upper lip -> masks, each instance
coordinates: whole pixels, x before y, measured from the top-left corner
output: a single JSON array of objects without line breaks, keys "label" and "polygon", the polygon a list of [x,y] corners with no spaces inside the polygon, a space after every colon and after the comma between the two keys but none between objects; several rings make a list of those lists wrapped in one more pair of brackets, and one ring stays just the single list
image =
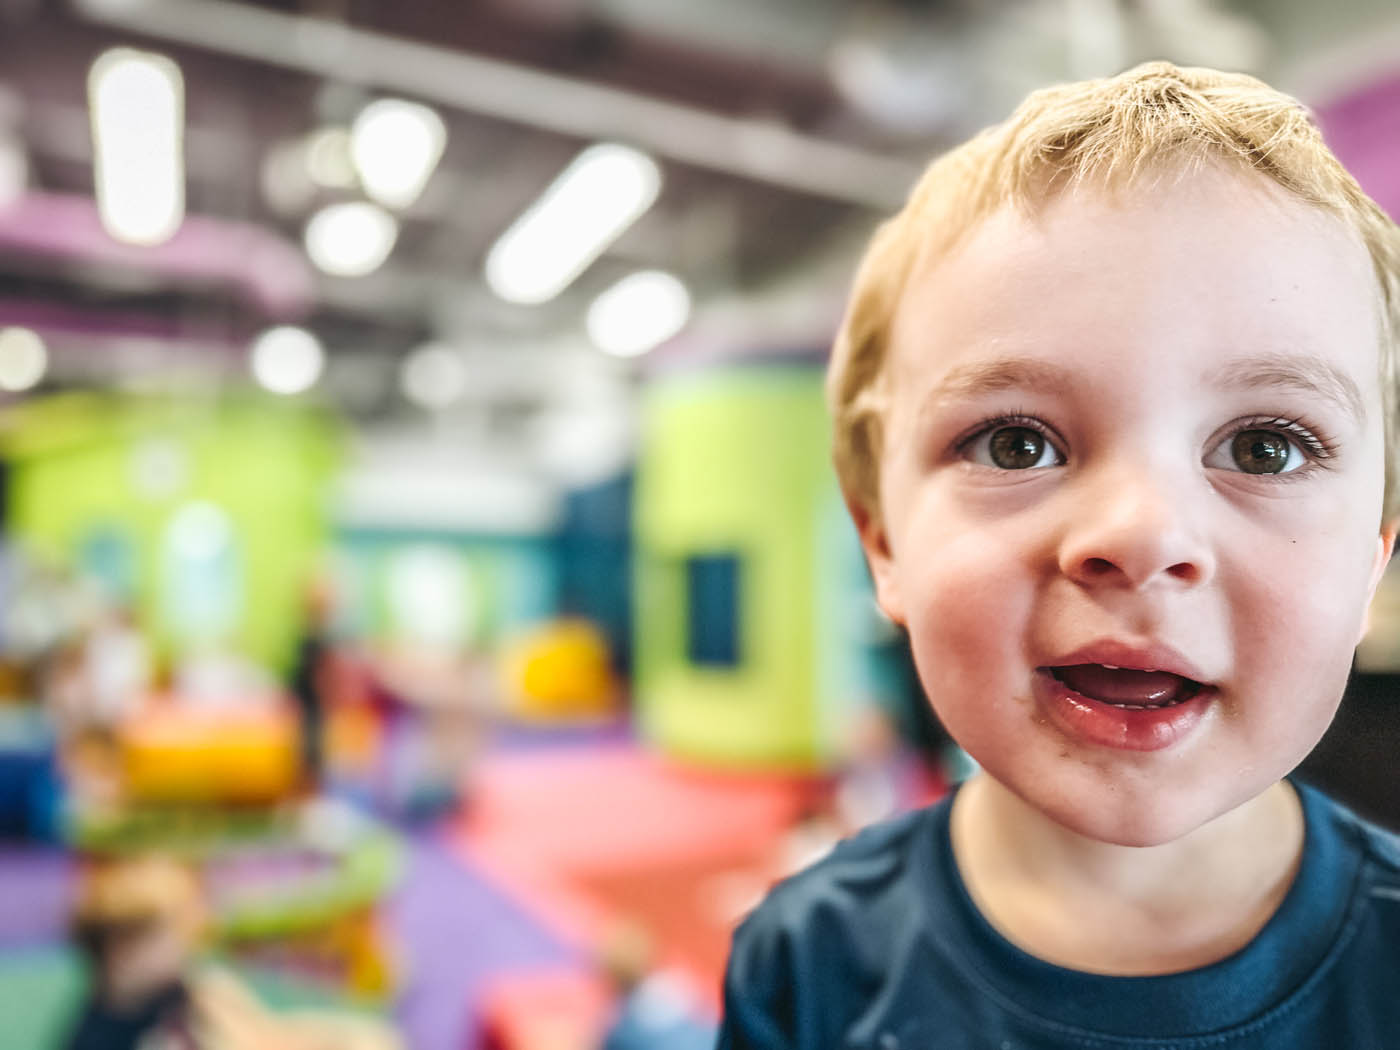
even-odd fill
[{"label": "upper lip", "polygon": [[1044,666],[1048,669],[1087,664],[1098,664],[1133,670],[1168,672],[1204,685],[1210,683],[1206,674],[1181,653],[1167,645],[1155,642],[1135,643],[1111,639],[1100,639],[1055,659]]}]

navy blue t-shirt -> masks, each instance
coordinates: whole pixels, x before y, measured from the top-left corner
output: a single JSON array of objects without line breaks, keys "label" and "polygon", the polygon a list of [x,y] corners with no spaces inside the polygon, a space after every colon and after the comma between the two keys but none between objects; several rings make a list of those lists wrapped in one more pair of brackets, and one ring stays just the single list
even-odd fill
[{"label": "navy blue t-shirt", "polygon": [[720,1050],[1221,1050],[1367,1050],[1400,1046],[1400,839],[1367,823],[1313,789],[1297,784],[1307,828],[1299,871],[1279,910],[1249,944],[1216,964],[1163,976],[1115,977],[1073,971],[1041,961],[1008,942],[976,910],[955,866],[948,828],[951,799],[868,830],[839,845],[825,860],[779,885],[736,932],[725,981]]}]

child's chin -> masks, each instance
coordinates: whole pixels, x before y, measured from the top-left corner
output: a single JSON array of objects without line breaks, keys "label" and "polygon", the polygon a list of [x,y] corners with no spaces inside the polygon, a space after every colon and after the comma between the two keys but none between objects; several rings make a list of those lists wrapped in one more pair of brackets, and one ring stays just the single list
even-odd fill
[{"label": "child's chin", "polygon": [[1065,812],[1053,811],[1046,813],[1050,818],[1069,830],[1086,838],[1108,844],[1143,848],[1163,845],[1179,840],[1201,827],[1218,814],[1194,812],[1193,808],[1178,801],[1172,804],[1133,804],[1087,809],[1080,807]]}]

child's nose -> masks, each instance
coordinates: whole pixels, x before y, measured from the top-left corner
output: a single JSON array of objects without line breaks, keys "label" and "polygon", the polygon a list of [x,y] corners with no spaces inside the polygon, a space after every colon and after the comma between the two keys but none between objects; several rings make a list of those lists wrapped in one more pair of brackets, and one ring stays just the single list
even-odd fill
[{"label": "child's nose", "polygon": [[1215,565],[1212,550],[1201,530],[1200,518],[1189,510],[1197,494],[1159,474],[1146,475],[1139,469],[1103,477],[1100,482],[1082,492],[1069,512],[1070,519],[1060,549],[1060,570],[1080,585],[1140,589],[1165,583],[1188,587],[1206,582],[1213,574]]}]

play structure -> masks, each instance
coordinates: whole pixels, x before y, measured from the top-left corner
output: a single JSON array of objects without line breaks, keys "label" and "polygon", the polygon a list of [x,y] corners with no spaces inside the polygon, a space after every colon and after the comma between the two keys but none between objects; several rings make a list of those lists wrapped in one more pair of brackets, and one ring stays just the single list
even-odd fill
[{"label": "play structure", "polygon": [[0,450],[9,464],[7,491],[11,537],[40,559],[95,582],[106,595],[133,607],[138,625],[161,656],[212,644],[274,670],[286,666],[294,645],[306,568],[326,542],[325,488],[340,454],[336,422],[315,410],[262,397],[230,395],[199,402],[156,397],[75,393],[17,403],[5,408]]},{"label": "play structure", "polygon": [[70,836],[83,855],[102,857],[179,856],[196,872],[207,897],[210,938],[222,951],[261,967],[315,980],[355,998],[380,1001],[393,990],[395,964],[376,917],[378,906],[400,877],[400,850],[395,836],[357,812],[333,802],[323,801],[269,808],[216,809],[205,804],[174,807],[133,806],[118,813],[73,815]]},{"label": "play structure", "polygon": [[635,696],[640,732],[664,753],[720,766],[756,769],[817,770],[830,761],[850,705],[861,691],[860,673],[868,600],[859,549],[830,473],[821,370],[813,364],[742,365],[658,378],[644,393],[644,440],[635,478]]},{"label": "play structure", "polygon": [[299,775],[298,727],[292,714],[282,706],[250,704],[246,707],[211,712],[172,705],[154,708],[120,729],[118,743],[126,798],[134,804],[270,804],[290,796],[297,787]]},{"label": "play structure", "polygon": [[565,724],[605,720],[617,716],[620,685],[612,669],[608,645],[600,630],[587,621],[575,619],[547,622],[507,640],[498,659],[506,712],[523,722],[534,724]]},{"label": "play structure", "polygon": [[402,1041],[383,1023],[341,1012],[298,1012],[289,1014],[270,1011],[246,981],[224,964],[213,964],[204,957],[211,909],[207,883],[189,862],[158,854],[110,857],[88,863],[82,872],[73,908],[72,926],[76,943],[86,955],[92,982],[86,1003],[79,1015],[77,1045],[102,1043],[113,1028],[108,998],[124,994],[158,1004],[146,1021],[142,1041],[222,1046],[227,1040],[297,1050],[398,1050]]}]

